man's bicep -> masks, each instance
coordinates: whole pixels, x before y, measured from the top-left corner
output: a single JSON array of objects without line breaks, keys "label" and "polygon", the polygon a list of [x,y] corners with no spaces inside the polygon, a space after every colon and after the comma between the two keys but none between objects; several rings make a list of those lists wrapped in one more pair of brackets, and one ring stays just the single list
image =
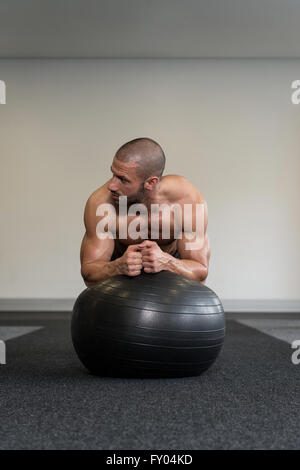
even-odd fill
[{"label": "man's bicep", "polygon": [[102,239],[97,236],[97,225],[101,218],[97,216],[97,205],[92,196],[88,200],[85,207],[84,216],[84,222],[86,231],[81,244],[80,256],[81,264],[90,263],[94,262],[98,260],[108,261],[110,260],[114,250],[114,239],[110,238],[102,238]]}]

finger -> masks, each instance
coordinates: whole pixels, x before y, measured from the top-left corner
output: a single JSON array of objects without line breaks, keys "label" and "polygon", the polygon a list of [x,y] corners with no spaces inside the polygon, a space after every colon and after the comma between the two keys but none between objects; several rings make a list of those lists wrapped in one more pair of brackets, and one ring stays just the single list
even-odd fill
[{"label": "finger", "polygon": [[141,274],[141,270],[135,270],[137,271],[132,271],[127,274],[130,276],[136,276]]},{"label": "finger", "polygon": [[140,250],[139,245],[135,245],[137,244],[133,245],[129,245],[127,249],[127,251],[131,252],[138,251]]},{"label": "finger", "polygon": [[139,262],[140,263],[132,263],[128,265],[128,270],[132,270],[141,269],[143,266],[143,264]]},{"label": "finger", "polygon": [[128,269],[131,270],[136,270],[141,269],[143,268],[143,264],[141,263],[137,263],[139,264],[130,265]]},{"label": "finger", "polygon": [[132,263],[128,264],[128,270],[131,271],[129,270],[134,270],[141,269],[143,265],[142,262],[137,262],[139,263]]},{"label": "finger", "polygon": [[128,260],[141,260],[142,258],[142,254],[138,252],[132,252],[134,253],[130,253],[128,256]]},{"label": "finger", "polygon": [[146,255],[142,254],[142,259],[145,260],[150,260],[154,259],[154,258],[153,254],[149,253],[144,254]]},{"label": "finger", "polygon": [[127,259],[127,264],[128,266],[140,264],[142,263],[142,258],[131,258],[133,257]]},{"label": "finger", "polygon": [[153,264],[149,262],[143,262],[143,267],[146,268],[152,268],[153,266]]},{"label": "finger", "polygon": [[152,268],[146,268],[145,266],[144,271],[147,273],[152,273],[153,272]]},{"label": "finger", "polygon": [[147,245],[149,241],[150,240],[144,240],[143,242],[138,244],[139,247],[142,248],[146,246],[147,246]]},{"label": "finger", "polygon": [[152,263],[156,261],[156,259],[153,255],[150,255],[142,257],[142,262],[145,263],[143,262],[148,262]]},{"label": "finger", "polygon": [[143,266],[147,265],[151,265],[155,262],[153,260],[149,259],[145,260],[144,258],[142,261]]},{"label": "finger", "polygon": [[138,245],[141,249],[145,249],[145,248],[153,246],[153,244],[154,244],[156,243],[149,240],[145,240],[145,241]]},{"label": "finger", "polygon": [[152,252],[152,250],[148,248],[144,248],[141,252],[142,257],[147,256],[149,256]]}]

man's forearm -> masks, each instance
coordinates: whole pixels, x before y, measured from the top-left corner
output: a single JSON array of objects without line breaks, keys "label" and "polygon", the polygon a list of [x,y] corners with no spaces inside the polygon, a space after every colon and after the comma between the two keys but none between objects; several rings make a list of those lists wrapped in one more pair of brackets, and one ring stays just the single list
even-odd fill
[{"label": "man's forearm", "polygon": [[[87,287],[92,286],[110,277],[122,274],[120,267],[119,259],[112,261],[100,261],[82,264],[81,273]],[[178,259],[169,254],[165,253],[164,270],[176,273],[197,281],[203,283],[207,277],[208,271],[207,267],[193,260],[183,259]]]},{"label": "man's forearm", "polygon": [[208,273],[208,268],[197,262],[193,260],[183,259],[174,258],[173,256],[168,254],[168,258],[165,266],[165,270],[176,273],[197,281],[203,283],[207,277]]},{"label": "man's forearm", "polygon": [[100,261],[89,263],[85,263],[81,268],[81,274],[87,287],[92,286],[106,279],[120,274],[118,259],[112,261]]}]

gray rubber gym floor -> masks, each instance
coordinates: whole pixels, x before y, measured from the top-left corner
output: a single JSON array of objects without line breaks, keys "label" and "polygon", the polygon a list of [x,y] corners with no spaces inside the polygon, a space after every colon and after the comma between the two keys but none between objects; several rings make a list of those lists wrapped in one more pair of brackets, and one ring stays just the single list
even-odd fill
[{"label": "gray rubber gym floor", "polygon": [[264,320],[227,321],[226,340],[221,354],[211,369],[198,377],[175,379],[122,379],[91,376],[79,362],[71,344],[69,316],[63,315],[46,316],[37,314],[31,318],[0,314],[0,339],[6,340],[6,365],[0,365],[0,449],[9,449],[183,449],[300,449],[299,429],[300,415],[300,365],[293,365],[291,358],[294,351],[291,347],[291,340],[300,339],[300,321]]}]

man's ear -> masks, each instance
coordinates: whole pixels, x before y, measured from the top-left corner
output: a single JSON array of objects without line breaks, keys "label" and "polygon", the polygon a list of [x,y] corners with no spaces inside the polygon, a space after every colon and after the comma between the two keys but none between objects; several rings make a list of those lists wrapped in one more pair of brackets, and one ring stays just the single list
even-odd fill
[{"label": "man's ear", "polygon": [[151,177],[147,178],[144,184],[144,188],[148,190],[153,190],[159,182],[159,178],[156,176],[149,176]]}]

